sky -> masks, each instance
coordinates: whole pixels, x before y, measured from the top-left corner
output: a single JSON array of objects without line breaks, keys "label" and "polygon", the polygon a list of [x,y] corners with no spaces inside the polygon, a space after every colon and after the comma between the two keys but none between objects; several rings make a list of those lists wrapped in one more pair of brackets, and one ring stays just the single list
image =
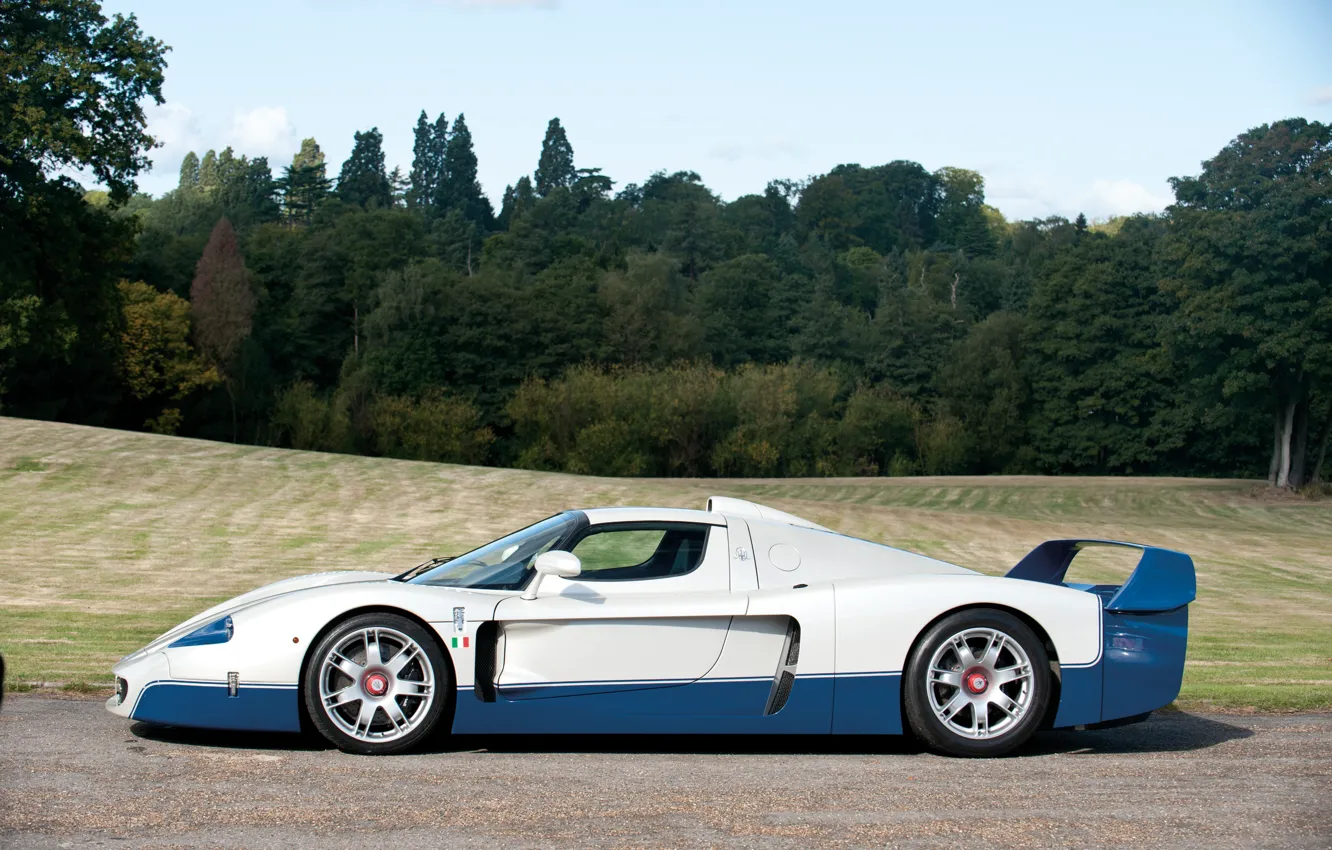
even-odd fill
[{"label": "sky", "polygon": [[694,170],[726,200],[761,191],[770,179],[803,179],[844,163],[875,165],[899,159],[978,170],[986,179],[987,200],[1011,219],[1084,214],[1093,219],[1161,209],[1172,200],[1167,177],[1198,173],[1200,164],[1249,127],[1293,116],[1332,122],[1332,0],[1193,0],[1104,3],[898,3],[887,0],[373,0],[234,0],[222,6],[177,0],[103,0],[105,13],[135,13],[144,32],[169,44],[164,105],[148,108],[150,130],[162,143],[139,187],[157,195],[174,187],[183,154],[231,145],[240,154],[269,157],[276,175],[307,136],[319,140],[334,176],[351,148],[353,132],[376,126],[383,134],[388,167],[411,168],[412,129],[420,112],[465,114],[479,157],[481,183],[497,206],[505,186],[534,171],[547,121],[557,115],[567,130],[578,167],[601,167],[621,188],[659,171]]}]

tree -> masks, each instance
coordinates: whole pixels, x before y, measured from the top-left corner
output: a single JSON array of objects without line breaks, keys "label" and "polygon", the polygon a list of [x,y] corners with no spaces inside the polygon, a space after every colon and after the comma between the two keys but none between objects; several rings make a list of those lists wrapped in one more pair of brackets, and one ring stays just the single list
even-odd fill
[{"label": "tree", "polygon": [[282,197],[283,213],[291,223],[309,223],[317,206],[331,191],[331,183],[326,172],[325,156],[314,138],[307,138],[302,141],[300,150],[295,154],[291,165],[284,169],[284,176],[275,184]]},{"label": "tree", "polygon": [[190,150],[183,159],[180,168],[178,188],[183,191],[194,191],[198,186],[199,180],[200,160],[194,152]]},{"label": "tree", "polygon": [[121,282],[118,287],[123,301],[124,327],[121,335],[122,351],[121,368],[126,386],[132,397],[140,401],[153,402],[150,408],[157,412],[143,424],[157,433],[175,433],[181,422],[180,407],[163,405],[182,400],[195,390],[216,385],[220,379],[215,368],[208,365],[190,344],[190,303],[173,294],[160,292],[142,282]]},{"label": "tree", "polygon": [[444,172],[448,125],[445,115],[441,113],[433,124],[427,120],[427,114],[423,109],[414,130],[413,161],[408,178],[409,185],[406,196],[407,206],[413,209],[418,209],[429,214],[433,209]]},{"label": "tree", "polygon": [[135,189],[134,177],[150,164],[146,154],[156,143],[147,132],[142,102],[149,98],[161,105],[166,45],[141,33],[134,16],[106,19],[94,0],[8,0],[0,9],[0,178],[0,191],[15,195],[61,169],[82,167],[108,187],[114,204],[126,201]]},{"label": "tree", "polygon": [[1278,487],[1301,486],[1305,480],[1311,399],[1314,391],[1332,388],[1332,229],[1328,226],[1332,192],[1332,126],[1291,118],[1244,132],[1204,165],[1201,175],[1171,179],[1177,202],[1169,209],[1171,223],[1169,255],[1173,272],[1164,285],[1180,302],[1176,338],[1200,386],[1209,390],[1212,404],[1226,410],[1257,404],[1269,410],[1272,432],[1269,481]]},{"label": "tree", "polygon": [[478,164],[470,132],[466,124],[464,115],[460,113],[455,121],[446,146],[443,165],[443,173],[436,202],[436,213],[441,215],[455,208],[469,221],[482,228],[489,228],[493,215],[493,207],[484,195],[477,176]]},{"label": "tree", "polygon": [[236,376],[234,367],[243,342],[250,335],[256,300],[234,230],[229,220],[221,218],[215,227],[196,268],[190,299],[196,337],[200,350],[221,376],[231,401],[233,441],[237,440],[236,421]]},{"label": "tree", "polygon": [[550,120],[543,142],[542,149],[535,175],[535,188],[538,195],[547,196],[556,189],[571,186],[576,178],[573,150],[558,117]]},{"label": "tree", "polygon": [[537,199],[530,177],[524,175],[512,186],[506,187],[502,203],[501,211],[497,221],[497,226],[501,229],[506,230],[510,228],[515,220],[534,205]]},{"label": "tree", "polygon": [[337,192],[340,198],[347,203],[363,207],[392,207],[392,190],[386,170],[382,134],[374,127],[368,131],[355,133],[352,152],[342,166],[338,181]]}]

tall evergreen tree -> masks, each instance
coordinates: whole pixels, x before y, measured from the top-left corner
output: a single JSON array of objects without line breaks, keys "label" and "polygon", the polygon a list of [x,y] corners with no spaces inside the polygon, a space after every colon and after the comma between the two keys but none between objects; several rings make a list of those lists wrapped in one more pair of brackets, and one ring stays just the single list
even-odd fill
[{"label": "tall evergreen tree", "polygon": [[214,150],[209,149],[203,157],[199,167],[198,188],[208,194],[215,192],[221,184],[221,177],[218,162],[218,156]]},{"label": "tall evergreen tree", "polygon": [[327,176],[325,156],[314,138],[307,138],[302,141],[300,150],[294,155],[291,166],[284,169],[284,175],[277,183],[277,187],[283,198],[282,203],[284,214],[291,222],[310,223],[315,208],[330,192],[331,182]]},{"label": "tall evergreen tree", "polygon": [[229,220],[224,217],[218,221],[200,258],[191,290],[191,310],[199,349],[223,378],[232,407],[233,442],[236,438],[236,396],[235,365],[243,342],[250,335],[256,300],[234,230]]},{"label": "tall evergreen tree", "polygon": [[414,133],[413,160],[406,197],[407,207],[429,212],[433,206],[439,187],[447,138],[447,120],[442,112],[433,124],[428,121],[426,112],[422,109]]},{"label": "tall evergreen tree", "polygon": [[388,207],[392,205],[392,190],[386,170],[382,135],[377,128],[371,128],[368,132],[355,132],[353,150],[343,165],[339,176],[337,192],[342,201],[362,207]]},{"label": "tall evergreen tree", "polygon": [[572,186],[577,177],[574,162],[574,152],[558,117],[549,122],[535,175],[535,188],[538,195],[545,197],[557,188]]},{"label": "tall evergreen tree", "polygon": [[200,162],[198,156],[191,150],[182,160],[179,176],[178,188],[182,190],[191,191],[197,188],[199,181]]},{"label": "tall evergreen tree", "polygon": [[449,135],[444,157],[443,178],[440,184],[437,202],[439,214],[451,209],[457,209],[468,220],[484,228],[489,227],[493,216],[493,208],[483,193],[477,175],[478,163],[469,129],[466,124],[464,115],[460,113],[453,123],[452,131]]}]

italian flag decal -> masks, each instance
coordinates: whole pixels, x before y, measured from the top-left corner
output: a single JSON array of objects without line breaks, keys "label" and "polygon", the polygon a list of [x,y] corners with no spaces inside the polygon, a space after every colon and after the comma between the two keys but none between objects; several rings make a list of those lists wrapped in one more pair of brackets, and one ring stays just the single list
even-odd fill
[{"label": "italian flag decal", "polygon": [[461,640],[461,648],[470,648],[470,638],[465,636],[460,638],[456,636],[451,638],[452,644],[452,648],[457,649],[460,645],[459,641]]}]

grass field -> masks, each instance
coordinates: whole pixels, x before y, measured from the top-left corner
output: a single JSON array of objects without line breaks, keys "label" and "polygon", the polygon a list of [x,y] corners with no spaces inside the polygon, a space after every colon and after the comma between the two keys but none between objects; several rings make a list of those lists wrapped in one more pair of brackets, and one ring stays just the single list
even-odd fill
[{"label": "grass field", "polygon": [[[564,507],[645,503],[699,508],[712,493],[753,499],[809,518],[830,527],[991,573],[1002,573],[1033,546],[1048,538],[1077,536],[1118,538],[1180,549],[1195,557],[1200,597],[1192,608],[1190,649],[1181,707],[1237,710],[1332,710],[1332,502],[1271,493],[1251,481],[1046,477],[748,480],[607,479],[277,450],[22,420],[0,418],[0,648],[10,664],[11,688],[52,687],[85,690],[107,687],[114,661],[179,621],[225,598],[281,577],[334,569],[402,570],[437,554],[457,553]],[[1132,562],[1110,552],[1074,577],[1121,581]]]}]

